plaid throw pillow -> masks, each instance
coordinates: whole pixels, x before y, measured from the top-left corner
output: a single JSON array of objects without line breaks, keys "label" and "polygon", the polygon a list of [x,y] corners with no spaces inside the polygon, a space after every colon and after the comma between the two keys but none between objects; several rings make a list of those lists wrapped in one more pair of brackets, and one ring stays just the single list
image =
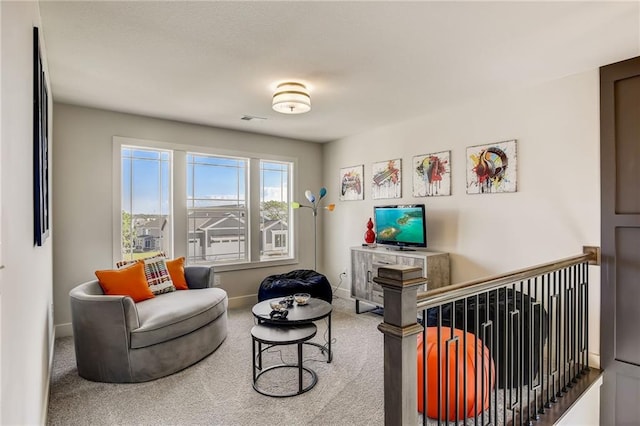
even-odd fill
[{"label": "plaid throw pillow", "polygon": [[[133,264],[137,262],[142,259],[137,259],[135,260],[123,260],[116,262],[116,269],[120,269],[125,266]],[[164,251],[163,251],[158,252],[158,253],[148,257],[148,258],[157,257],[162,257],[166,258],[166,255]]]},{"label": "plaid throw pillow", "polygon": [[176,289],[171,279],[167,266],[165,258],[160,256],[144,259],[144,266],[145,274],[149,287],[154,295],[175,291]]},{"label": "plaid throw pillow", "polygon": [[171,279],[167,266],[164,252],[160,252],[159,254],[153,257],[137,260],[126,260],[117,262],[115,266],[119,269],[138,262],[144,263],[144,271],[147,282],[150,289],[154,295],[175,291],[176,289]]}]

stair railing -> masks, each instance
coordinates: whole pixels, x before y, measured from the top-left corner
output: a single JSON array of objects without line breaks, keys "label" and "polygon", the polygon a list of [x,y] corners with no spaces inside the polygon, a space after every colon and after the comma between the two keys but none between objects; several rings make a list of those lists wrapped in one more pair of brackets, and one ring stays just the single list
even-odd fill
[{"label": "stair railing", "polygon": [[588,368],[588,328],[589,264],[599,264],[599,247],[585,247],[583,254],[512,272],[419,293],[418,288],[425,283],[421,268],[395,265],[379,269],[374,281],[382,286],[384,293],[384,321],[377,327],[384,335],[384,375],[385,425],[446,424],[549,424],[558,419],[600,374],[600,370]]}]

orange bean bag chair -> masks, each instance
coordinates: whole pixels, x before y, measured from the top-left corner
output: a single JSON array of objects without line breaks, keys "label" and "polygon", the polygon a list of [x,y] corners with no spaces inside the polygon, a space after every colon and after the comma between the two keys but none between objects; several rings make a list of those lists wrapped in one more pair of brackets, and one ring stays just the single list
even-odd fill
[{"label": "orange bean bag chair", "polygon": [[[495,366],[487,347],[471,333],[466,332],[466,347],[464,347],[464,332],[454,328],[452,337],[450,327],[442,327],[440,339],[441,387],[441,419],[456,420],[456,398],[458,402],[458,419],[462,420],[468,417],[472,417],[487,409],[489,405],[489,395],[495,384]],[[428,327],[426,336],[427,344],[426,353],[427,363],[427,410],[426,415],[431,418],[438,418],[438,340],[437,327]],[[418,384],[418,410],[424,414],[423,399],[423,332],[418,337],[417,354]],[[465,356],[467,360],[467,374],[466,378],[467,392],[466,399],[467,405],[465,414],[464,387],[464,360]],[[456,388],[456,341],[447,342],[453,338],[458,340],[458,385]],[[449,411],[446,413],[446,384],[448,380],[449,386]],[[447,375],[447,346],[449,346],[449,372]],[[484,400],[480,400],[483,396],[482,391],[484,385]],[[478,365],[476,366],[476,351]]]}]

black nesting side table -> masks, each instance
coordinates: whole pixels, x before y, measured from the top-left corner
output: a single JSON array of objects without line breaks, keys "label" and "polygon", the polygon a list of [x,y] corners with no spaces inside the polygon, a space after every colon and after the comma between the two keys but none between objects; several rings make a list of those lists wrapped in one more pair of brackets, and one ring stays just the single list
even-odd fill
[{"label": "black nesting side table", "polygon": [[[303,366],[303,343],[314,337],[317,331],[317,327],[313,324],[300,325],[296,325],[284,327],[270,324],[258,324],[253,327],[251,331],[252,339],[253,388],[258,392],[264,395],[275,397],[287,397],[301,394],[313,388],[317,382],[317,376],[315,372],[309,368]],[[273,393],[261,388],[258,384],[259,377],[268,371],[281,368],[298,368],[298,390],[290,393],[280,394]],[[262,364],[262,351],[271,347],[279,345],[292,345],[297,344],[297,353],[298,359],[297,364],[288,364],[284,363],[270,366],[265,368]],[[303,384],[303,371],[307,371],[311,376],[311,383],[304,387]],[[263,349],[262,345],[268,345]]]}]

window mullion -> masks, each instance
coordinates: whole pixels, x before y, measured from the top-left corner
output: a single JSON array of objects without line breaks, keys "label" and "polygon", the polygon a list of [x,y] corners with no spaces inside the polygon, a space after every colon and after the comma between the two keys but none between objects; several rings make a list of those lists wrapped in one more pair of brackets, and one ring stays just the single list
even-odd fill
[{"label": "window mullion", "polygon": [[249,260],[253,262],[260,262],[260,242],[261,234],[260,230],[261,222],[260,216],[261,184],[260,173],[261,169],[260,164],[260,159],[255,158],[251,158],[249,163],[248,172],[248,199],[246,203],[248,211],[248,230],[250,237],[250,244],[249,251],[250,255]]},{"label": "window mullion", "polygon": [[172,183],[170,187],[172,191],[170,204],[173,217],[171,233],[174,253],[178,256],[184,256],[188,259],[188,226],[187,193],[186,172],[187,174],[186,155],[185,151],[174,150],[172,155],[170,179]]}]

